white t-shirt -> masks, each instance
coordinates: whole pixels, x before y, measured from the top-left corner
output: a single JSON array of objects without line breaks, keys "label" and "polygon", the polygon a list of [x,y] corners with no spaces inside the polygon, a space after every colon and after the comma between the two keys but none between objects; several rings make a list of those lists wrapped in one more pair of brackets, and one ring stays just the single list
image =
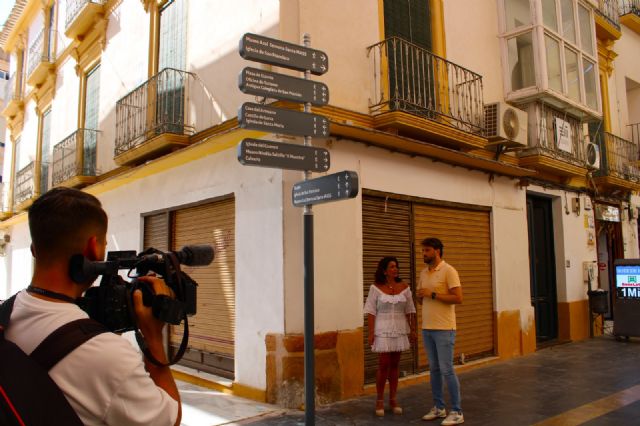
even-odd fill
[{"label": "white t-shirt", "polygon": [[[178,415],[178,403],[163,390],[155,385],[145,368],[139,352],[125,339],[113,333],[106,332],[93,338],[71,352],[50,370],[49,374],[64,393],[67,399],[85,425],[143,425],[147,426],[164,425],[174,425]],[[79,307],[70,303],[58,303],[35,298],[23,290],[17,296],[8,328],[5,334],[7,339],[17,344],[28,355],[50,334],[61,326],[74,320],[89,317]]]}]

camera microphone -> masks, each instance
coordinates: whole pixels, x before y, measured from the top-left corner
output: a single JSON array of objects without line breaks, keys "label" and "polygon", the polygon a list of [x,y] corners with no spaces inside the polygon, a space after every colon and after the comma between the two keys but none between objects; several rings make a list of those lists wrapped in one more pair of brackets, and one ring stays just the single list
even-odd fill
[{"label": "camera microphone", "polygon": [[174,253],[181,264],[192,266],[207,266],[214,260],[214,250],[212,246],[208,245],[188,245],[183,247],[180,251]]}]

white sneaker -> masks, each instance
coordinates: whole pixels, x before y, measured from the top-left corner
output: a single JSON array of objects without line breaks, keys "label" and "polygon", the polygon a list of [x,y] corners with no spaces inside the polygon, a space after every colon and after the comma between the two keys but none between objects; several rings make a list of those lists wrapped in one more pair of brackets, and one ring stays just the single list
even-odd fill
[{"label": "white sneaker", "polygon": [[443,422],[440,424],[444,426],[451,425],[456,425],[464,423],[464,418],[462,412],[455,411],[451,411],[447,416]]},{"label": "white sneaker", "polygon": [[429,412],[422,417],[422,420],[429,421],[429,420],[433,420],[437,418],[444,418],[447,416],[446,411],[444,408],[438,408],[434,406]]}]

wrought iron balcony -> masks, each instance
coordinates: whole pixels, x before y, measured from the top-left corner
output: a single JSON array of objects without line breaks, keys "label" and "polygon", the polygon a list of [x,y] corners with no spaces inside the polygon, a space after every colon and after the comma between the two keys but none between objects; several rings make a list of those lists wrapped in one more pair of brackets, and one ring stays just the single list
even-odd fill
[{"label": "wrought iron balcony", "polygon": [[601,16],[606,19],[609,23],[619,30],[620,30],[619,7],[618,0],[598,0],[598,7],[596,10],[597,14]]},{"label": "wrought iron balcony", "polygon": [[529,116],[536,116],[536,123],[528,126],[528,147],[518,153],[520,166],[529,167],[559,176],[572,177],[584,176],[586,172],[586,147],[584,143],[583,127],[580,120],[553,108],[542,102],[538,102],[522,107],[529,111]]},{"label": "wrought iron balcony", "polygon": [[188,144],[189,136],[213,124],[214,106],[209,93],[195,74],[171,68],[166,68],[119,100],[116,105],[116,120],[115,161],[120,165],[132,164],[154,155]]},{"label": "wrought iron balcony", "polygon": [[484,131],[483,90],[482,76],[436,55],[425,49],[399,37],[391,37],[368,48],[368,55],[373,67],[373,92],[370,101],[370,109],[373,115],[388,111],[401,111],[439,122],[470,133],[482,135]]},{"label": "wrought iron balcony", "polygon": [[636,124],[631,124],[627,126],[630,128],[631,140],[634,143],[638,146],[640,146],[640,123],[634,123]]},{"label": "wrought iron balcony", "polygon": [[36,192],[35,183],[35,177],[36,163],[33,161],[17,172],[15,178],[13,201],[14,210],[18,210],[21,206],[23,204],[34,197]]},{"label": "wrought iron balcony", "polygon": [[43,29],[35,39],[29,48],[28,54],[27,71],[27,83],[32,86],[40,85],[46,78],[49,71],[53,68],[56,58],[54,47],[57,34],[56,30],[50,30],[48,34]]},{"label": "wrought iron balcony", "polygon": [[23,104],[22,83],[22,74],[14,73],[6,83],[4,94],[4,107],[2,114],[7,117],[10,117],[16,114],[18,110],[22,108]]},{"label": "wrought iron balcony", "polygon": [[52,170],[52,186],[63,185],[73,187],[85,185],[95,182],[96,172],[96,157],[98,137],[99,132],[97,130],[85,129],[79,129],[54,146],[51,166]]},{"label": "wrought iron balcony", "polygon": [[619,12],[620,16],[628,14],[634,14],[640,17],[640,0],[619,0],[619,5],[620,9]]},{"label": "wrought iron balcony", "polygon": [[605,176],[617,178],[637,183],[640,183],[640,153],[638,149],[638,144],[606,132],[602,132],[602,138],[599,142],[602,158],[600,171],[595,176]]},{"label": "wrought iron balcony", "polygon": [[104,11],[103,6],[105,2],[104,0],[67,0],[67,4],[65,24],[65,35],[70,38],[75,38],[84,34],[93,26],[95,17],[101,15]]}]

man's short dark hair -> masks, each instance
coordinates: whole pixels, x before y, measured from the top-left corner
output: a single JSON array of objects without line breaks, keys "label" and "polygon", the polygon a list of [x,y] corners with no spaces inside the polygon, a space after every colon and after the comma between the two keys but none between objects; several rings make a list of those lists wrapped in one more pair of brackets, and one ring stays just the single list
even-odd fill
[{"label": "man's short dark hair", "polygon": [[434,249],[435,250],[439,250],[441,258],[443,255],[443,243],[438,238],[434,238],[430,237],[431,238],[425,238],[421,243],[423,247],[430,247]]},{"label": "man's short dark hair", "polygon": [[30,232],[36,261],[42,264],[47,264],[57,261],[66,261],[74,254],[81,253],[90,237],[95,236],[99,239],[105,238],[108,222],[108,218],[99,201],[95,196],[73,188],[54,188],[35,200],[28,212]]}]

